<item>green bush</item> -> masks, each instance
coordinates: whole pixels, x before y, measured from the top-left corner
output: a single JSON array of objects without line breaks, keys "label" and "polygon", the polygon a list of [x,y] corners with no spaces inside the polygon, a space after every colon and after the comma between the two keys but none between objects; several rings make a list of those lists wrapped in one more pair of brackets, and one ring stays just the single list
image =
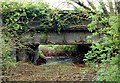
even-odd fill
[{"label": "green bush", "polygon": [[[103,21],[98,21],[99,16],[97,15],[92,15],[92,16],[94,19],[91,24],[87,25],[93,28],[89,28],[90,31],[96,30],[93,34],[93,35],[88,37],[88,39],[94,36],[98,35],[102,35],[102,39],[101,37],[97,42],[92,42],[91,50],[92,48],[92,50],[87,53],[86,56],[87,59],[85,59],[86,63],[87,64],[88,64],[93,67],[93,69],[97,72],[96,74],[97,78],[94,80],[101,81],[120,81],[119,78],[118,62],[119,58],[118,60],[119,53],[118,52],[119,48],[119,44],[120,42],[118,38],[119,37],[118,32],[119,34],[118,27],[118,17],[116,16],[112,16],[108,18],[105,17],[101,20]],[[101,23],[105,21],[106,19],[108,23],[109,21],[109,26],[100,28],[96,26],[96,23]],[[89,60],[94,57],[97,57],[94,60],[90,61]],[[101,61],[101,63],[98,62]]]},{"label": "green bush", "polygon": [[[1,50],[0,57],[1,62],[0,60],[1,64],[2,63],[1,65],[3,70],[5,70],[9,68],[10,67],[15,65],[15,59],[9,56],[10,54],[11,56],[11,52],[14,51],[14,47],[13,49],[14,45],[11,39],[8,37],[4,35],[3,34],[0,40],[1,45],[0,43]],[[5,42],[6,38],[8,41],[9,42]],[[1,28],[2,30],[2,27]],[[0,34],[1,34],[1,33],[0,32]]]},{"label": "green bush", "polygon": [[43,53],[41,53],[43,52],[39,50],[39,56],[41,57],[45,57]]},{"label": "green bush", "polygon": [[39,48],[45,47],[49,47],[47,48],[55,50],[56,53],[69,53],[76,52],[76,45],[40,45]]},{"label": "green bush", "polygon": [[[2,51],[0,55],[0,57],[2,60],[2,67],[3,69],[7,69],[15,63],[15,59],[11,59],[13,58],[9,56],[12,55],[11,51],[15,51],[15,49],[18,49],[24,47],[24,46],[26,43],[27,42],[22,42],[20,39],[22,35],[23,34],[27,31],[28,31],[30,30],[26,28],[25,25],[27,25],[28,22],[32,22],[34,20],[32,19],[36,17],[36,15],[41,15],[43,16],[39,18],[40,19],[43,20],[41,19],[46,19],[47,21],[49,20],[48,15],[50,15],[50,13],[46,13],[44,12],[48,12],[49,8],[50,9],[48,4],[44,3],[37,3],[39,4],[31,3],[26,3],[24,4],[16,2],[0,2],[1,8],[2,8],[1,13],[2,15],[3,27],[1,27],[1,31],[0,32],[2,31],[2,33],[1,32],[0,34],[2,34],[2,38],[1,39],[0,41],[1,45],[0,43],[1,51]],[[36,19],[39,19],[37,17]],[[45,18],[42,18],[43,17]]]}]

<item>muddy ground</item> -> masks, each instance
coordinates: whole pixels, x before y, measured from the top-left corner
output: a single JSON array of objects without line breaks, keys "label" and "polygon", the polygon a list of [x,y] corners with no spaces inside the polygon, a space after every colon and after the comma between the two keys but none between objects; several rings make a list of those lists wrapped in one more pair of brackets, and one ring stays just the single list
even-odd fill
[{"label": "muddy ground", "polygon": [[93,71],[92,72],[90,67],[83,64],[77,65],[66,65],[60,64],[62,65],[58,64],[60,65],[44,65],[36,66],[32,64],[19,62],[15,64],[17,65],[14,67],[9,68],[9,74],[8,72],[6,77],[4,77],[8,80],[6,81],[92,81],[95,76],[95,74]]}]

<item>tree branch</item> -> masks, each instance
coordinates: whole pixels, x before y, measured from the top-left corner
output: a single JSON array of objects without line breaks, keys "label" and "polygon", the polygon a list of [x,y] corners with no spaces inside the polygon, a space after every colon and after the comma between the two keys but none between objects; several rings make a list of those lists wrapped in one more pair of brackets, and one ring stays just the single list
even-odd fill
[{"label": "tree branch", "polygon": [[106,8],[104,3],[103,0],[99,1],[99,2],[102,7],[102,9],[106,17],[109,17],[109,12],[108,14],[107,8]]},{"label": "tree branch", "polygon": [[96,10],[96,8],[93,3],[89,0],[87,0],[87,1],[92,8],[92,9]]},{"label": "tree branch", "polygon": [[87,10],[91,11],[91,13],[96,14],[96,13],[92,11],[92,9],[88,7],[78,0],[70,0],[76,3],[81,6]]},{"label": "tree branch", "polygon": [[115,15],[113,5],[112,0],[109,0],[109,6],[111,15],[114,16]]},{"label": "tree branch", "polygon": [[115,4],[115,13],[117,16],[118,12],[117,7],[118,3],[117,5],[117,0],[114,0]]},{"label": "tree branch", "polygon": [[[83,7],[85,9],[90,11],[91,13],[96,14],[98,13],[93,11],[92,10],[92,9],[86,6],[81,2],[78,0],[70,0],[72,1]],[[102,8],[104,13],[105,13],[106,17],[109,17],[109,15],[104,3],[103,2],[102,0],[102,4],[100,1],[99,4],[100,2],[103,6]],[[107,24],[105,24],[107,23],[102,23],[103,26],[109,26],[108,22]],[[98,20],[101,21],[103,20],[101,18],[100,15]],[[94,6],[95,5],[90,5],[92,6],[94,7],[92,8],[96,9]],[[90,2],[91,1],[87,0],[88,1]],[[91,4],[91,3],[93,2],[89,3]]]}]

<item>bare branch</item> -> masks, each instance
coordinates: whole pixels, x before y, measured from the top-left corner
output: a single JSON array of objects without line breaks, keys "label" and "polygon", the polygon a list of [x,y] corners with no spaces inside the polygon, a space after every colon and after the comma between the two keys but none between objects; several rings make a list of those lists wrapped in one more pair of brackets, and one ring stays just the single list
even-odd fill
[{"label": "bare branch", "polygon": [[78,0],[70,0],[76,3],[80,6],[86,9],[87,10],[91,11],[93,14],[97,14],[96,13],[92,11],[93,10],[85,5],[83,4],[85,3],[83,3]]},{"label": "bare branch", "polygon": [[70,0],[76,3],[86,9],[91,11],[91,8],[90,8],[86,6],[81,2],[79,0],[75,1],[76,0]]},{"label": "bare branch", "polygon": [[115,4],[116,9],[115,7],[116,10],[117,8],[117,0],[114,0]]},{"label": "bare branch", "polygon": [[118,0],[114,0],[115,6],[115,15],[118,15],[118,8],[116,7],[120,6],[118,4]]},{"label": "bare branch", "polygon": [[106,17],[109,17],[109,14],[105,5],[103,1],[104,0],[99,1],[99,2],[102,7],[102,9]]},{"label": "bare branch", "polygon": [[[86,9],[86,10],[89,10],[90,12],[94,14],[97,14],[97,12],[94,11],[92,11],[92,9],[84,5],[85,4],[78,0],[70,0],[78,4],[79,5]],[[102,5],[103,12],[105,13],[106,17],[109,17],[109,14],[106,8],[104,3],[103,3],[103,1],[102,2],[99,2],[101,6]],[[103,26],[109,26],[108,22],[106,25],[105,23],[102,23]],[[101,21],[102,20],[100,16],[98,20]],[[89,0],[86,0],[89,1]],[[95,9],[94,7],[93,8]],[[91,2],[92,3],[92,2]],[[94,5],[93,6],[94,6]]]},{"label": "bare branch", "polygon": [[112,0],[109,0],[109,6],[111,15],[114,16],[115,15],[113,5]]},{"label": "bare branch", "polygon": [[96,10],[96,8],[93,3],[89,0],[87,0],[87,1],[92,8],[92,9]]}]

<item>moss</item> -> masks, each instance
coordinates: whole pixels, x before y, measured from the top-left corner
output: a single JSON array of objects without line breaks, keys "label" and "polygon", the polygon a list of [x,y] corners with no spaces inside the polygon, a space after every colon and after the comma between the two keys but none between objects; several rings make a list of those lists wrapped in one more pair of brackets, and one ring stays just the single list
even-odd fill
[{"label": "moss", "polygon": [[41,52],[43,51],[39,51],[39,56],[41,57],[45,57],[43,53]]}]

